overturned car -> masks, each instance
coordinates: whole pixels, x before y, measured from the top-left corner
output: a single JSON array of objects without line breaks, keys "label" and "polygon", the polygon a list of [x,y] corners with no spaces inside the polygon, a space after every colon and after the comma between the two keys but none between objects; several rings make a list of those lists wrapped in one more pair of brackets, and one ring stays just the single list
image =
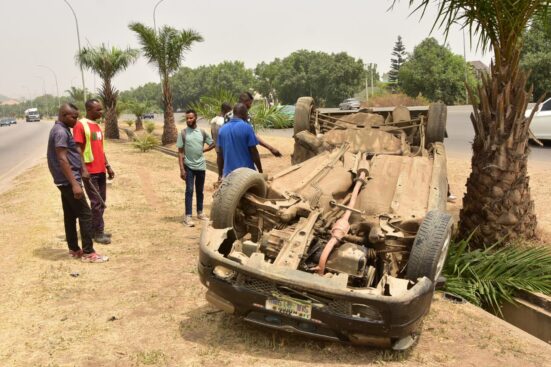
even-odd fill
[{"label": "overturned car", "polygon": [[295,147],[292,166],[268,178],[255,171],[242,167],[226,177],[215,195],[211,212],[211,222],[203,228],[200,244],[199,275],[207,289],[207,300],[222,310],[237,315],[254,324],[328,340],[406,349],[414,343],[424,316],[429,310],[436,282],[443,268],[452,232],[452,217],[445,212],[447,193],[446,157],[443,141],[445,133],[446,105],[436,104],[413,112],[402,106],[385,113],[369,110],[345,114],[315,109],[311,97],[302,97],[297,102],[295,118]]}]

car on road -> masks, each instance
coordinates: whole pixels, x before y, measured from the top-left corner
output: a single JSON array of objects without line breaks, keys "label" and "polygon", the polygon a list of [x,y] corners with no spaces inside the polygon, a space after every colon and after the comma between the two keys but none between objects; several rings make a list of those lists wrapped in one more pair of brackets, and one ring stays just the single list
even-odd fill
[{"label": "car on road", "polygon": [[343,101],[343,102],[339,104],[339,109],[344,110],[348,110],[359,109],[361,105],[360,101],[358,99],[352,98],[350,98]]},{"label": "car on road", "polygon": [[154,119],[154,113],[146,113],[142,115],[142,119],[146,120],[150,120]]},{"label": "car on road", "polygon": [[16,119],[12,118],[4,118],[0,119],[0,125],[1,127],[5,126],[9,126],[13,124],[17,124]]},{"label": "car on road", "polygon": [[[541,104],[538,109],[535,113],[531,123],[530,128],[535,137],[540,140],[551,140],[551,97]],[[534,109],[528,109],[526,112],[526,117],[529,117],[532,113]]]},{"label": "car on road", "polygon": [[206,298],[212,304],[253,324],[321,339],[404,350],[412,346],[417,338],[423,318],[429,310],[436,284],[442,271],[450,244],[453,222],[451,215],[446,212],[447,185],[446,154],[443,144],[447,107],[439,102],[416,112],[400,107],[378,113],[371,110],[345,114],[315,109],[312,97],[301,97],[296,104],[293,165],[271,176],[266,176],[248,168],[239,168],[225,177],[214,196],[211,212],[211,221],[202,229],[198,270],[201,281],[207,288]]}]

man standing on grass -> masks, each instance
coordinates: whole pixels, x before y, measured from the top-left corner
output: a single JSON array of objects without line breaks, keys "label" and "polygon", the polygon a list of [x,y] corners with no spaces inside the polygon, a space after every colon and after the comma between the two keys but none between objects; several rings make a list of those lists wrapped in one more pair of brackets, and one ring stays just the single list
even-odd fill
[{"label": "man standing on grass", "polygon": [[85,102],[86,113],[86,117],[79,120],[73,129],[74,140],[79,146],[87,169],[90,175],[89,180],[85,180],[84,185],[87,194],[90,200],[92,213],[92,232],[94,241],[101,244],[111,244],[111,234],[104,231],[104,221],[103,217],[105,208],[106,194],[106,173],[110,181],[114,178],[115,174],[108,162],[104,150],[104,138],[101,127],[96,121],[102,117],[103,112],[101,103],[96,99],[91,99]]},{"label": "man standing on grass", "polygon": [[248,115],[248,108],[242,103],[237,103],[233,110],[233,117],[226,123],[222,127],[219,132],[217,144],[220,152],[218,159],[219,180],[223,177],[225,177],[235,169],[243,167],[253,169],[257,168],[260,173],[263,173],[259,153],[256,147],[259,143],[251,125],[246,122]]},{"label": "man standing on grass", "polygon": [[215,145],[212,139],[204,130],[197,127],[197,114],[193,109],[186,112],[186,121],[187,127],[182,130],[177,139],[178,157],[180,172],[180,177],[186,182],[185,199],[185,210],[184,225],[191,227],[195,226],[192,220],[192,207],[194,184],[195,186],[197,205],[197,218],[204,221],[208,217],[203,213],[204,185],[205,181],[206,161],[203,153],[213,149]]},{"label": "man standing on grass", "polygon": [[[59,109],[58,119],[50,131],[47,150],[47,160],[49,169],[55,184],[61,192],[61,198],[64,216],[64,223],[66,239],[68,244],[70,257],[79,258],[84,262],[100,263],[108,260],[108,256],[103,256],[95,252],[93,245],[91,230],[91,221],[92,215],[81,186],[82,177],[87,177],[88,173],[83,163],[79,149],[69,129],[74,127],[78,118],[78,107],[65,103]],[[79,246],[76,225],[77,218],[79,221],[82,249]]]}]

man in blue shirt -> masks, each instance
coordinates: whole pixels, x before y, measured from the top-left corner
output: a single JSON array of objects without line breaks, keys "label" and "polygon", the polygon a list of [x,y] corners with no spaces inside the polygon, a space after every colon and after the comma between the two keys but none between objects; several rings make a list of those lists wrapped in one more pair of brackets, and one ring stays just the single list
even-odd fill
[{"label": "man in blue shirt", "polygon": [[260,173],[263,173],[259,153],[256,146],[259,144],[252,126],[245,121],[248,116],[248,110],[244,103],[237,103],[233,110],[233,117],[225,124],[220,129],[216,146],[219,147],[220,153],[217,160],[219,173],[219,179],[226,176],[234,170],[241,167],[245,167],[253,169],[257,168]]}]

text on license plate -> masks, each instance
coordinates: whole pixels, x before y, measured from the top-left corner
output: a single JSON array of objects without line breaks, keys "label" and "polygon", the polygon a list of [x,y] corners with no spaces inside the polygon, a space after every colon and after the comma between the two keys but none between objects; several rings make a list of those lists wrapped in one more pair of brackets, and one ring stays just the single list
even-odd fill
[{"label": "text on license plate", "polygon": [[266,301],[266,309],[278,312],[284,314],[288,315],[302,318],[307,319],[311,319],[311,311],[312,307],[310,303],[295,301],[290,299],[272,298],[268,298]]}]

